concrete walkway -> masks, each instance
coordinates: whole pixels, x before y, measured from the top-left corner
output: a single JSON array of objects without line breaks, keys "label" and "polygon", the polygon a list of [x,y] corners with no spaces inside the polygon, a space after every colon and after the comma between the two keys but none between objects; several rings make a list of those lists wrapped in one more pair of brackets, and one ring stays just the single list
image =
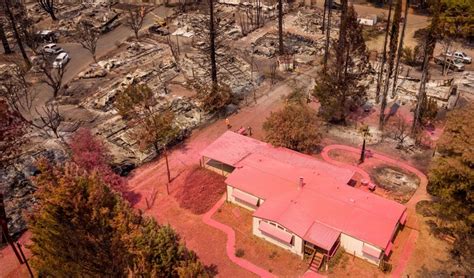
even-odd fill
[{"label": "concrete walkway", "polygon": [[[392,272],[392,277],[402,277],[403,274],[411,256],[415,248],[417,239],[419,234],[418,225],[418,217],[415,210],[417,203],[422,200],[431,200],[431,196],[426,192],[426,188],[428,181],[427,177],[420,171],[414,167],[406,163],[375,152],[371,150],[373,155],[365,160],[376,159],[386,163],[392,164],[415,174],[419,179],[421,183],[409,201],[404,205],[407,207],[408,215],[408,219],[406,225],[412,228],[408,240],[401,250],[401,255],[397,263],[395,268]],[[366,179],[370,181],[371,180],[369,174],[363,169],[357,166],[348,164],[334,159],[329,156],[329,152],[333,150],[342,150],[358,154],[360,153],[360,149],[344,145],[329,145],[324,148],[321,154],[324,160],[332,164],[353,170],[361,174]]]},{"label": "concrete walkway", "polygon": [[262,277],[276,277],[276,276],[244,259],[235,256],[235,241],[236,239],[234,230],[230,227],[219,222],[218,222],[211,218],[214,213],[221,207],[225,200],[225,196],[223,196],[207,213],[203,215],[203,222],[210,226],[218,229],[222,231],[227,235],[226,252],[230,260],[241,267]]}]

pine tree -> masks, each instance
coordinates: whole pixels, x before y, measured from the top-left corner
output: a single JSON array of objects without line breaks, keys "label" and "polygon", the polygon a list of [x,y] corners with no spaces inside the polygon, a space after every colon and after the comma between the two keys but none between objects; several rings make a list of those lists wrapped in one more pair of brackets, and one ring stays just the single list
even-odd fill
[{"label": "pine tree", "polygon": [[63,168],[53,167],[42,161],[39,166],[41,173],[35,182],[38,188],[35,196],[39,202],[29,217],[29,229],[32,234],[32,244],[30,249],[34,255],[32,261],[33,265],[40,275],[56,277],[126,277],[128,264],[130,256],[126,246],[118,233],[114,222],[121,200],[101,179],[97,173],[90,174],[72,164],[67,165]]},{"label": "pine tree", "polygon": [[419,91],[417,97],[417,101],[414,113],[414,119],[412,125],[412,131],[413,136],[419,129],[418,128],[422,118],[422,112],[424,105],[424,101],[426,98],[426,84],[428,80],[429,76],[429,62],[433,54],[436,43],[438,38],[441,8],[441,4],[440,0],[435,0],[433,6],[433,14],[432,18],[425,41],[423,55],[422,74],[420,82],[420,86]]},{"label": "pine tree", "polygon": [[387,103],[388,92],[390,83],[390,79],[392,75],[394,67],[396,52],[397,54],[397,47],[399,34],[399,30],[401,15],[402,4],[402,0],[397,0],[396,4],[390,33],[389,54],[387,73],[385,79],[384,87],[382,93],[380,114],[379,121],[379,127],[382,131],[385,120],[385,111]]},{"label": "pine tree", "polygon": [[474,241],[471,240],[474,233],[474,195],[471,193],[474,192],[474,150],[471,145],[474,140],[474,125],[472,120],[474,116],[474,105],[470,104],[463,108],[449,113],[445,129],[437,144],[437,155],[431,164],[428,176],[429,182],[427,189],[430,194],[434,195],[436,215],[441,221],[436,221],[440,226],[437,228],[445,233],[454,235],[456,239],[452,247],[451,254],[466,271],[466,274],[474,272]]},{"label": "pine tree", "polygon": [[345,25],[345,36],[339,38],[339,41],[332,46],[331,50],[333,54],[328,62],[328,68],[321,71],[314,90],[313,95],[318,99],[321,104],[320,113],[326,120],[338,122],[345,122],[346,116],[347,104],[356,105],[360,102],[365,95],[365,88],[359,85],[359,81],[363,75],[367,73],[367,55],[365,43],[362,34],[362,30],[357,21],[357,15],[352,6],[347,8],[347,16],[340,23]]},{"label": "pine tree", "polygon": [[380,99],[380,92],[382,84],[383,78],[384,69],[387,57],[387,51],[386,51],[389,34],[389,30],[391,19],[392,10],[393,0],[389,0],[389,10],[386,27],[384,41],[382,55],[382,59],[377,79],[376,92],[376,102],[379,103]]},{"label": "pine tree", "polygon": [[54,167],[48,164],[45,160],[41,160],[38,166],[41,173],[34,181],[38,189],[35,195],[38,202],[28,217],[29,229],[32,234],[32,242],[30,249],[33,254],[32,263],[40,276],[49,277],[181,277],[181,273],[191,274],[186,277],[211,277],[205,266],[200,263],[196,255],[182,244],[178,235],[168,226],[161,226],[152,218],[137,213],[116,193],[103,180],[99,172],[88,173],[73,163]]},{"label": "pine tree", "polygon": [[404,41],[408,15],[408,11],[410,7],[410,0],[406,0],[406,4],[404,13],[403,22],[403,26],[398,47],[394,74],[394,78],[392,90],[392,97],[393,99],[396,95],[397,84],[399,67],[400,60],[403,55],[404,49]]}]

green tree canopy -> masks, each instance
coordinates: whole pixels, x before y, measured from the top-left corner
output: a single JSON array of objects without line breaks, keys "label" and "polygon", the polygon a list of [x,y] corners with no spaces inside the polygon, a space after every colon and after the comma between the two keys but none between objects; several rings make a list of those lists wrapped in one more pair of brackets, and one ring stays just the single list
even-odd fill
[{"label": "green tree canopy", "polygon": [[137,214],[121,196],[113,191],[103,180],[99,172],[86,172],[73,163],[69,163],[62,167],[54,167],[41,160],[39,167],[41,173],[35,180],[38,189],[35,195],[38,201],[29,218],[29,228],[32,233],[32,244],[30,248],[33,254],[32,263],[40,275],[51,277],[178,277],[183,271],[193,277],[207,277],[211,276],[193,253],[182,244],[178,235],[168,226],[161,226],[152,218]]},{"label": "green tree canopy", "polygon": [[320,125],[320,121],[316,114],[316,112],[304,104],[294,103],[288,103],[284,108],[276,112],[272,112],[263,125],[263,128],[266,133],[266,140],[273,145],[289,148],[297,151],[308,152],[314,151],[318,146],[321,140]]},{"label": "green tree canopy", "polygon": [[474,116],[474,105],[471,104],[464,108],[450,113],[445,130],[437,145],[438,156],[434,159],[430,168],[428,189],[429,193],[437,197],[436,202],[438,217],[443,220],[440,228],[456,235],[457,239],[453,247],[453,254],[456,259],[472,273],[474,270],[474,242],[472,239],[474,235],[474,149],[473,145],[474,139],[474,123],[472,120]]},{"label": "green tree canopy", "polygon": [[313,94],[321,104],[320,113],[322,117],[329,121],[344,122],[346,118],[348,106],[357,104],[362,100],[365,95],[365,88],[359,85],[359,81],[367,71],[367,66],[368,58],[361,28],[357,21],[357,15],[351,5],[345,18],[347,28],[344,37],[340,38],[345,43],[336,42],[332,44],[330,60],[328,62],[327,70],[322,69],[317,79]]}]

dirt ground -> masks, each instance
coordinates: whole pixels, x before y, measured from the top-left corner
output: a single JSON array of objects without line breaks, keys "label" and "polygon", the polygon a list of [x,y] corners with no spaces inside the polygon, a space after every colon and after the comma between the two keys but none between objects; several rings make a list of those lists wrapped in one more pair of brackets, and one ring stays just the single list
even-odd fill
[{"label": "dirt ground", "polygon": [[303,260],[296,255],[282,249],[262,239],[257,237],[252,234],[252,212],[241,207],[225,202],[213,217],[216,220],[233,228],[236,234],[236,250],[240,249],[244,251],[243,258],[257,265],[266,269],[279,277],[299,277],[307,270],[309,262]]},{"label": "dirt ground", "polygon": [[395,167],[387,165],[381,165],[374,168],[369,172],[373,177],[377,185],[386,190],[392,193],[393,198],[398,202],[403,203],[408,201],[419,186],[419,180],[414,174],[408,173],[402,169]]}]

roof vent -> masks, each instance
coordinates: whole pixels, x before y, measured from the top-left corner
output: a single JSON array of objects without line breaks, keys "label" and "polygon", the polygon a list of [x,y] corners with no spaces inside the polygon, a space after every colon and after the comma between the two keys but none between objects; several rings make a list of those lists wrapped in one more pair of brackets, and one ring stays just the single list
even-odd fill
[{"label": "roof vent", "polygon": [[305,178],[301,177],[299,179],[299,189],[302,189],[304,185],[304,179]]},{"label": "roof vent", "polygon": [[350,201],[350,202],[354,203],[355,201],[355,200],[351,198]]}]

